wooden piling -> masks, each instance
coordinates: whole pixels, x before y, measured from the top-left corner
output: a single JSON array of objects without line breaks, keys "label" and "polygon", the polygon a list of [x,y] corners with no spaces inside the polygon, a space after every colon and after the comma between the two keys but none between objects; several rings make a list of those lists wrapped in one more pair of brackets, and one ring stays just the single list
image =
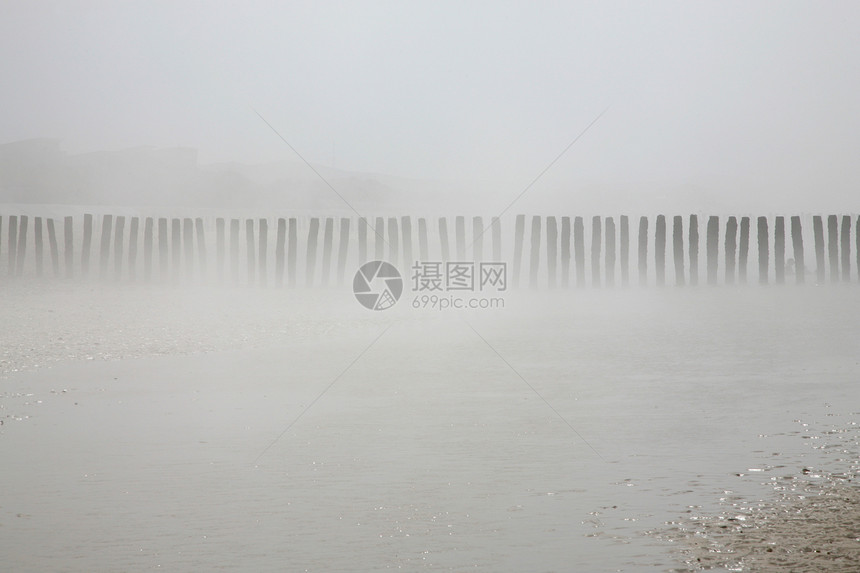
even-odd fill
[{"label": "wooden piling", "polygon": [[763,285],[768,284],[769,253],[768,236],[768,226],[767,217],[761,216],[757,219],[758,231],[758,250],[759,272],[759,283]]},{"label": "wooden piling", "polygon": [[181,220],[175,217],[171,222],[171,251],[172,273],[172,283],[178,283],[180,279],[181,263]]},{"label": "wooden piling", "polygon": [[622,287],[627,287],[629,283],[629,223],[628,216],[622,215],[620,218],[620,254],[621,276],[621,281]]},{"label": "wooden piling", "polygon": [[144,229],[144,279],[147,283],[151,280],[152,268],[153,246],[153,218],[148,216],[145,220]]},{"label": "wooden piling", "polygon": [[42,217],[34,217],[34,253],[36,269],[36,276],[41,278],[43,275],[43,248],[42,225]]},{"label": "wooden piling", "polygon": [[676,286],[683,286],[685,283],[684,262],[683,241],[683,220],[682,216],[673,216],[673,250],[675,277]]},{"label": "wooden piling", "polygon": [[530,278],[529,285],[532,289],[537,287],[540,252],[541,220],[540,216],[532,216],[530,251]]},{"label": "wooden piling", "polygon": [[666,240],[666,221],[664,215],[658,215],[656,220],[655,237],[655,260],[656,282],[658,286],[665,286],[665,262]]},{"label": "wooden piling", "polygon": [[323,236],[323,251],[321,275],[321,282],[323,286],[328,286],[331,268],[333,241],[334,225],[334,221],[332,217],[326,217]]},{"label": "wooden piling", "polygon": [[438,222],[439,233],[440,237],[440,242],[441,254],[443,262],[448,261],[450,257],[448,231],[446,217],[441,217]]},{"label": "wooden piling", "polygon": [[158,236],[159,258],[159,264],[160,280],[165,281],[168,277],[168,241],[167,218],[158,218]]},{"label": "wooden piling", "polygon": [[584,243],[584,219],[580,215],[574,218],[574,253],[576,273],[576,284],[578,288],[585,288],[585,266]]},{"label": "wooden piling", "polygon": [[129,279],[134,282],[137,278],[137,260],[138,246],[139,224],[139,217],[132,217],[130,221],[129,244],[129,254],[128,269]]},{"label": "wooden piling", "polygon": [[483,239],[484,231],[481,217],[477,216],[473,218],[473,223],[472,238],[473,236],[472,248],[473,254],[472,259],[477,265],[482,261],[483,255]]},{"label": "wooden piling", "polygon": [[360,266],[367,262],[367,228],[368,230],[367,219],[364,217],[360,217],[358,223],[358,262]]},{"label": "wooden piling", "polygon": [[592,277],[592,286],[598,288],[601,284],[600,262],[602,227],[600,216],[592,216],[592,223],[591,257]]},{"label": "wooden piling", "polygon": [[727,222],[725,239],[726,265],[726,284],[730,285],[735,283],[737,244],[737,237],[738,225],[736,216],[730,216]]},{"label": "wooden piling", "polygon": [[396,267],[398,262],[399,252],[399,244],[398,223],[396,217],[390,217],[388,220],[389,244],[389,262]]},{"label": "wooden piling", "polygon": [[796,284],[803,284],[805,281],[805,271],[804,256],[803,241],[801,220],[799,216],[791,216],[791,233],[794,259],[795,263],[795,274]]},{"label": "wooden piling", "polygon": [[689,284],[692,286],[698,286],[699,271],[698,267],[699,255],[699,243],[698,218],[696,214],[691,214],[689,218],[689,257],[690,269]]},{"label": "wooden piling", "polygon": [[785,224],[783,216],[777,216],[775,219],[774,253],[775,281],[776,284],[785,284]]},{"label": "wooden piling", "polygon": [[605,222],[605,269],[606,285],[613,288],[615,283],[614,279],[615,275],[616,255],[615,245],[616,241],[615,230],[615,223],[613,217],[606,217]]},{"label": "wooden piling", "polygon": [[385,243],[384,234],[384,219],[381,217],[377,217],[375,221],[375,226],[373,229],[375,236],[375,260],[384,260],[384,247]]},{"label": "wooden piling", "polygon": [[235,286],[239,284],[240,271],[239,266],[239,259],[240,247],[239,243],[240,231],[240,220],[235,218],[230,220],[230,265],[231,283]]},{"label": "wooden piling", "polygon": [[419,218],[418,221],[419,247],[419,256],[422,261],[427,261],[429,256],[428,251],[428,232],[426,220],[425,218]]},{"label": "wooden piling", "polygon": [[465,261],[465,218],[462,216],[457,216],[455,220],[456,245],[457,261]]},{"label": "wooden piling", "polygon": [[640,286],[647,286],[647,256],[648,220],[646,216],[641,216],[639,221],[638,244],[638,261],[639,283]]},{"label": "wooden piling", "polygon": [[258,222],[258,281],[260,287],[267,287],[268,281],[268,219],[264,218],[260,218]]},{"label": "wooden piling", "polygon": [[816,268],[817,284],[824,284],[825,274],[825,263],[823,222],[821,216],[817,215],[813,217],[814,247],[816,259]]},{"label": "wooden piling", "polygon": [[71,279],[74,275],[74,225],[73,217],[67,215],[64,219],[64,250],[65,276]]},{"label": "wooden piling", "polygon": [[275,257],[275,287],[280,289],[283,285],[285,265],[286,235],[286,218],[277,218],[276,242]]},{"label": "wooden piling", "polygon": [[113,219],[112,215],[106,214],[103,217],[101,232],[99,273],[100,279],[105,279],[106,277],[108,263],[110,250],[110,246],[112,226]]},{"label": "wooden piling", "polygon": [[245,236],[246,252],[246,265],[248,284],[249,286],[253,286],[255,282],[256,274],[255,238],[254,225],[254,220],[249,218],[245,222]]},{"label": "wooden piling", "polygon": [[851,219],[847,214],[842,217],[841,234],[841,255],[842,277],[843,282],[850,282],[850,269],[851,265],[850,260],[850,241]]},{"label": "wooden piling", "polygon": [[[306,286],[312,286],[314,277],[318,236],[319,230],[319,219],[314,217],[310,221],[310,225],[308,237],[306,259]],[[377,218],[377,233],[382,233],[382,225],[381,218]],[[377,235],[377,249],[380,249],[382,244],[379,235]]]},{"label": "wooden piling", "polygon": [[51,256],[53,276],[56,278],[60,278],[59,253],[58,244],[54,222],[53,218],[48,218],[46,221],[46,225],[49,243],[49,248]]},{"label": "wooden piling", "polygon": [[297,276],[297,218],[293,217],[288,219],[288,233],[287,262],[288,286],[293,289],[296,285]]},{"label": "wooden piling", "polygon": [[[571,252],[571,223],[569,215],[562,217],[561,248],[561,284],[562,288],[569,288],[569,279]],[[500,260],[497,256],[494,260]]]},{"label": "wooden piling", "polygon": [[122,273],[122,262],[124,246],[124,230],[125,216],[117,216],[114,237],[114,272],[115,280],[120,280]]},{"label": "wooden piling", "polygon": [[747,273],[749,246],[750,228],[750,217],[742,217],[740,225],[739,254],[738,252],[738,277],[740,284],[746,284],[747,280]]},{"label": "wooden piling", "polygon": [[404,266],[403,269],[405,274],[411,274],[410,270],[415,261],[413,260],[412,245],[412,230],[411,219],[408,215],[401,218],[401,224],[402,246]]},{"label": "wooden piling", "polygon": [[515,226],[515,235],[514,256],[512,274],[512,283],[514,288],[519,287],[519,275],[520,275],[524,235],[525,215],[516,215]]},{"label": "wooden piling", "polygon": [[14,215],[9,217],[8,244],[8,274],[11,278],[17,275],[17,256],[18,250],[17,246],[18,242],[18,217]]},{"label": "wooden piling", "polygon": [[202,218],[195,218],[195,228],[197,240],[197,259],[200,277],[205,280],[207,273],[207,253],[203,220]]},{"label": "wooden piling", "polygon": [[193,277],[194,267],[194,231],[193,220],[190,218],[183,218],[183,232],[184,260],[184,271],[185,277],[188,281]]},{"label": "wooden piling", "polygon": [[499,217],[496,216],[491,219],[493,248],[493,262],[501,262],[501,243],[502,239],[501,232],[501,225]]},{"label": "wooden piling", "polygon": [[223,284],[224,280],[226,242],[225,219],[218,217],[216,221],[216,279],[219,284]]},{"label": "wooden piling", "polygon": [[93,214],[84,214],[84,226],[81,253],[81,270],[82,276],[88,276],[89,272],[92,236],[93,232]]},{"label": "wooden piling", "polygon": [[350,223],[351,219],[347,217],[342,217],[340,221],[339,240],[337,270],[337,285],[343,285],[345,276],[350,234]]},{"label": "wooden piling", "polygon": [[828,250],[830,270],[830,282],[838,282],[839,278],[839,266],[838,243],[838,222],[836,214],[828,216]]},{"label": "wooden piling", "polygon": [[548,282],[548,288],[553,289],[556,287],[557,275],[557,261],[558,255],[557,251],[558,235],[557,222],[556,217],[548,216],[547,219],[547,260]]},{"label": "wooden piling", "polygon": [[17,244],[16,267],[16,273],[20,278],[23,274],[26,253],[28,226],[28,216],[22,215],[19,219],[19,232]]},{"label": "wooden piling", "polygon": [[719,219],[716,215],[708,217],[706,244],[707,268],[707,281],[709,285],[716,285],[718,282],[718,255],[719,249],[718,245],[719,233]]}]

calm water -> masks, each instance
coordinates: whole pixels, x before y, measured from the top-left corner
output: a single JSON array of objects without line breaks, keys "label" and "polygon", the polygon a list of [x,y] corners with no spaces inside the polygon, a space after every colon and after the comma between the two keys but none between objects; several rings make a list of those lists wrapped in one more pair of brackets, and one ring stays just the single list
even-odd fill
[{"label": "calm water", "polygon": [[407,570],[566,571],[665,571],[684,566],[672,544],[644,534],[692,512],[715,510],[721,497],[759,499],[769,494],[768,477],[836,463],[828,451],[812,447],[803,425],[847,424],[860,418],[858,294],[850,289],[701,289],[510,298],[505,310],[458,314],[412,310],[407,304],[372,316],[352,302],[320,312],[339,319],[322,334],[283,315],[284,328],[314,333],[252,349],[114,361],[71,361],[4,379],[0,415],[0,552],[6,571],[138,571],[142,570],[347,571]]}]

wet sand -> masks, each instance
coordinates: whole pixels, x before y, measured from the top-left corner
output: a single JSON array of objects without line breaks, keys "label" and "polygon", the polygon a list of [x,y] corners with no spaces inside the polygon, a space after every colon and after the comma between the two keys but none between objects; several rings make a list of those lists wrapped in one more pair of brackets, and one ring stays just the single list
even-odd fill
[{"label": "wet sand", "polygon": [[[0,551],[16,571],[194,569],[359,571],[384,569],[586,571],[857,571],[857,434],[860,366],[854,350],[858,327],[844,318],[857,310],[853,293],[738,291],[592,295],[511,299],[508,312],[449,314],[417,313],[404,306],[391,313],[370,313],[336,292],[218,291],[69,285],[12,286],[3,309],[1,421]],[[378,346],[367,346],[388,327]]]}]

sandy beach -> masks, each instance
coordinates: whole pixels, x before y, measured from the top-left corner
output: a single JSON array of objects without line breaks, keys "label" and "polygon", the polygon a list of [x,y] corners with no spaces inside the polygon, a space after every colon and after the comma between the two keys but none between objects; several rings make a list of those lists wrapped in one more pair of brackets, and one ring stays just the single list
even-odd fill
[{"label": "sandy beach", "polygon": [[378,314],[359,307],[349,292],[171,288],[120,285],[11,283],[4,285],[0,407],[0,552],[15,571],[245,570],[250,571],[484,570],[493,571],[857,571],[860,552],[857,484],[860,362],[856,352],[856,295],[847,289],[704,289],[510,296],[506,309],[492,312],[430,313],[403,306]]}]

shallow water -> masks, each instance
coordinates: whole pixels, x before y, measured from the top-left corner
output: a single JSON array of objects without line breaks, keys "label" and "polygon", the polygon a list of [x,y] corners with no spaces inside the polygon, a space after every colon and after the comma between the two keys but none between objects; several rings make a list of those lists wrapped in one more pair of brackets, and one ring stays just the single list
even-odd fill
[{"label": "shallow water", "polygon": [[[834,452],[813,447],[801,424],[860,421],[860,355],[856,347],[858,298],[852,290],[810,289],[717,289],[509,296],[504,311],[424,312],[401,305],[381,314],[367,311],[337,292],[309,294],[265,292],[249,303],[245,291],[188,297],[182,322],[155,316],[156,325],[140,325],[140,309],[176,297],[163,292],[95,293],[101,304],[129,310],[121,334],[110,316],[99,318],[106,347],[122,341],[127,354],[102,356],[82,339],[83,360],[57,359],[51,368],[34,368],[24,357],[2,383],[0,441],[0,554],[11,571],[147,570],[356,571],[399,569],[522,571],[663,571],[686,568],[675,541],[647,534],[695,513],[721,510],[720,498],[758,500],[774,493],[768,477],[837,464]],[[61,328],[80,333],[67,298],[50,324],[30,325],[31,346]],[[27,317],[57,294],[21,295]],[[172,349],[141,347],[140,339],[176,339]],[[223,332],[210,326],[217,316],[230,318]]]}]

